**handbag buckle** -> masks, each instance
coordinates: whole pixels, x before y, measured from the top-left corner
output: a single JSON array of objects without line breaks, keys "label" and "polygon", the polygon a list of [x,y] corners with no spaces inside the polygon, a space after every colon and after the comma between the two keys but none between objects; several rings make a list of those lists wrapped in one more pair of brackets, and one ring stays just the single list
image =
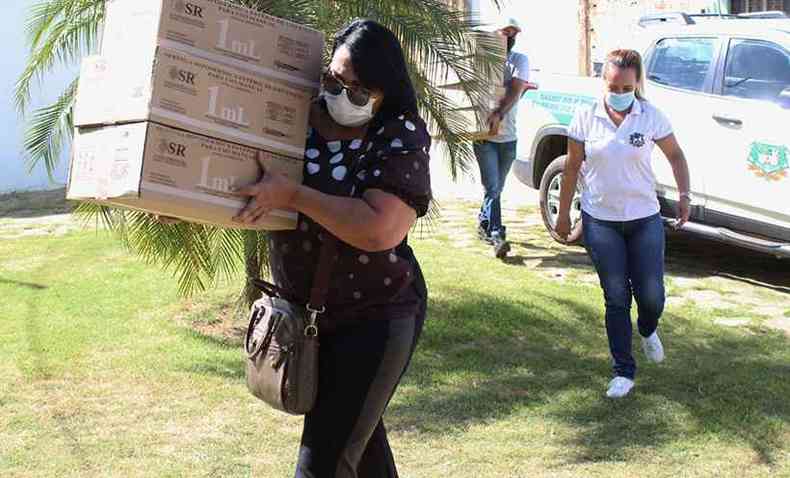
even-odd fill
[{"label": "handbag buckle", "polygon": [[308,302],[306,309],[309,313],[310,322],[305,328],[304,332],[305,336],[310,337],[317,337],[318,333],[317,320],[319,315],[323,314],[326,310],[325,306],[323,306],[319,309],[313,308]]}]

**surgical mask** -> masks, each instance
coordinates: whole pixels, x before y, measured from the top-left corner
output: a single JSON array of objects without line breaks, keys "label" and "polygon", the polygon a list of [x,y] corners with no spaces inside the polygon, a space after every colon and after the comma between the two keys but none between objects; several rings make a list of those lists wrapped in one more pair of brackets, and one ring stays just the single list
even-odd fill
[{"label": "surgical mask", "polygon": [[347,95],[347,91],[343,90],[339,95],[334,95],[324,91],[323,96],[326,102],[329,114],[339,125],[350,127],[356,127],[361,126],[368,122],[374,117],[373,108],[373,101],[372,97],[365,106],[359,106],[352,104]]},{"label": "surgical mask", "polygon": [[635,100],[635,92],[631,91],[631,92],[619,94],[613,93],[607,93],[606,97],[606,101],[608,105],[618,112],[622,112],[630,108]]}]

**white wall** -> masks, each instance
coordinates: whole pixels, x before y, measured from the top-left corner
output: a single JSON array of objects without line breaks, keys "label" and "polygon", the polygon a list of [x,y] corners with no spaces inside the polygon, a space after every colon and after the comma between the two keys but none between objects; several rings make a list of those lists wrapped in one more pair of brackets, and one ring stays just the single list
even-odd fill
[{"label": "white wall", "polygon": [[470,8],[478,12],[482,21],[493,23],[502,16],[511,16],[516,18],[522,23],[523,31],[518,38],[516,49],[525,52],[529,55],[532,68],[548,72],[574,74],[578,71],[578,48],[579,44],[578,21],[578,0],[552,0],[549,6],[538,0],[502,0],[502,14],[498,11],[491,0],[470,0]]},{"label": "white wall", "polygon": [[[0,17],[2,24],[0,31],[0,43],[2,50],[0,57],[0,193],[21,190],[47,189],[62,186],[66,181],[67,163],[65,152],[56,171],[54,184],[49,181],[45,170],[42,166],[29,173],[25,163],[22,143],[24,126],[13,105],[13,89],[16,80],[24,68],[27,55],[24,26],[27,10],[39,0],[0,0]],[[33,99],[34,107],[51,103],[74,76],[74,72],[56,72],[47,78],[47,82],[38,90]]]}]

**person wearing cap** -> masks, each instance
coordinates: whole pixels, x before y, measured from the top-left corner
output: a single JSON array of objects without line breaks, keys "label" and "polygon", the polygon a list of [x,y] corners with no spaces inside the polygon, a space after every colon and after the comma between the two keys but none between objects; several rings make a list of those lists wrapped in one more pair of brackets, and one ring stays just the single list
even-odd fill
[{"label": "person wearing cap", "polygon": [[502,222],[500,197],[505,185],[506,178],[516,157],[516,120],[518,101],[529,87],[529,60],[526,54],[514,51],[517,36],[522,30],[518,21],[514,18],[507,18],[498,24],[497,32],[507,38],[507,55],[504,70],[504,85],[507,93],[498,102],[488,119],[489,130],[494,131],[499,130],[499,134],[484,141],[476,141],[473,146],[478,164],[485,193],[479,216],[479,236],[494,247],[495,257],[505,258],[510,250],[510,246],[506,238],[506,229]]}]

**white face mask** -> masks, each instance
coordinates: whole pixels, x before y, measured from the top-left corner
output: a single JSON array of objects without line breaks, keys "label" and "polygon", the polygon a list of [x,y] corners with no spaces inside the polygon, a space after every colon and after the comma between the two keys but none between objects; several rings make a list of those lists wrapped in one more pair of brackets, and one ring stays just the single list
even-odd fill
[{"label": "white face mask", "polygon": [[339,95],[333,95],[325,91],[323,92],[323,96],[326,102],[329,114],[338,124],[349,127],[357,127],[363,125],[371,120],[374,117],[373,108],[374,101],[372,97],[365,106],[359,106],[352,104],[347,95],[347,91],[343,90]]}]

